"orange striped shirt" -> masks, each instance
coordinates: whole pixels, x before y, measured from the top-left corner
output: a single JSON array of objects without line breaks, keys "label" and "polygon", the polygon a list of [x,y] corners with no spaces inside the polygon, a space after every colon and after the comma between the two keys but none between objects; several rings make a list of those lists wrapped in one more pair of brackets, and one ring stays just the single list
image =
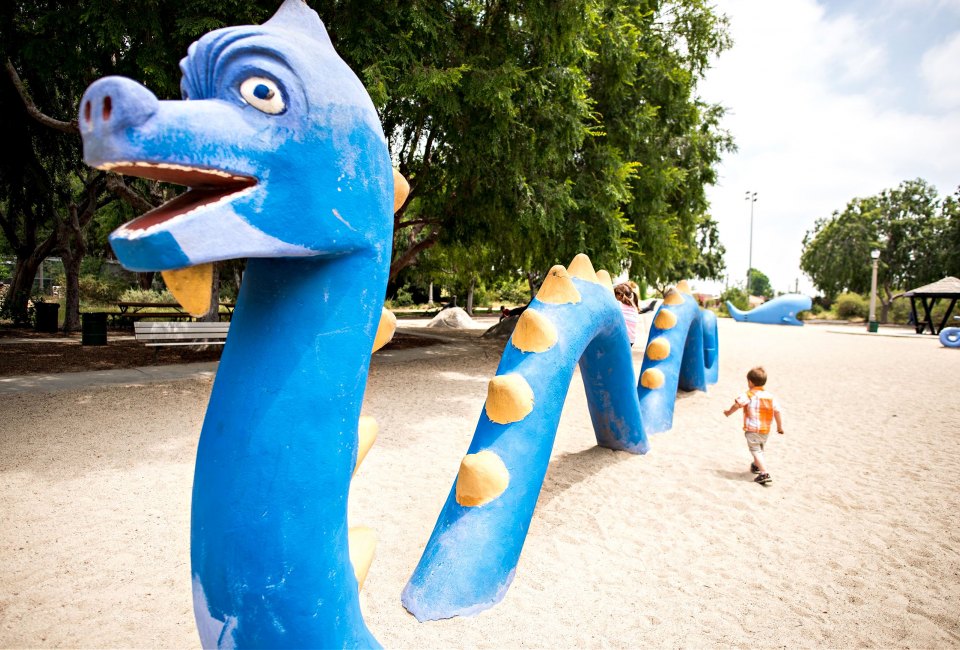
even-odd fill
[{"label": "orange striped shirt", "polygon": [[770,432],[771,424],[774,418],[774,413],[780,412],[780,406],[776,398],[770,393],[760,388],[756,388],[738,396],[735,402],[743,407],[744,431],[753,433],[766,434]]}]

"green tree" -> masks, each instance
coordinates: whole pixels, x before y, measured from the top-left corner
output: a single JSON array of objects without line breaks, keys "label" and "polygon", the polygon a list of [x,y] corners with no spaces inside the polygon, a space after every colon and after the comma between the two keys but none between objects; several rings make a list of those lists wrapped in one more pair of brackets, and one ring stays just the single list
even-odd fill
[{"label": "green tree", "polygon": [[[598,266],[617,272],[626,260],[645,283],[691,276],[717,277],[723,253],[705,200],[705,186],[716,180],[715,165],[733,143],[719,126],[723,110],[698,99],[697,85],[712,58],[729,46],[726,21],[704,0],[653,1],[593,0],[521,3],[511,0],[380,3],[374,12],[361,0],[312,0],[341,55],[363,78],[379,111],[394,161],[411,183],[411,195],[396,216],[392,275],[414,263],[422,252],[435,245],[458,246],[501,278],[523,271],[532,290],[541,274],[554,263],[568,263],[576,252],[587,252]],[[91,188],[79,190],[77,180],[90,178],[82,164],[73,116],[83,89],[100,75],[121,74],[142,82],[162,99],[179,96],[177,63],[191,41],[211,29],[230,24],[264,21],[276,8],[276,0],[150,0],[133,13],[120,0],[92,0],[75,6],[47,0],[14,0],[0,8],[0,49],[27,92],[13,93],[13,84],[0,83],[1,111],[11,130],[24,134],[23,145],[0,154],[10,174],[0,179],[0,205],[6,221],[22,220],[17,259],[36,260],[57,246],[72,246],[83,256],[76,236],[58,235],[57,223],[68,223],[70,201],[78,206]],[[114,220],[154,206],[177,190],[108,175],[97,205],[114,196],[127,204],[100,208],[90,222],[99,240],[86,242],[87,250],[102,251],[102,237]],[[49,193],[52,183],[66,189]],[[37,110],[27,111],[27,97]]]},{"label": "green tree", "polygon": [[[715,166],[723,152],[733,148],[729,136],[718,128],[722,109],[699,101],[695,90],[711,58],[729,46],[725,19],[700,0],[629,2],[622,0],[581,0],[560,3],[472,2],[427,2],[368,11],[356,0],[317,5],[343,57],[360,72],[380,112],[395,161],[412,186],[407,204],[396,216],[393,274],[415,261],[420,253],[439,242],[464,244],[474,251],[480,242],[496,242],[504,271],[524,268],[530,277],[581,252],[615,272],[629,259],[634,271],[654,279],[675,274],[698,262],[697,233],[707,223],[705,185],[715,181]],[[704,266],[710,274],[722,258],[713,247]]]},{"label": "green tree", "polygon": [[951,262],[944,253],[956,236],[957,208],[955,199],[938,200],[937,189],[922,179],[903,181],[897,188],[885,190],[877,196],[853,199],[842,212],[836,212],[829,218],[820,218],[804,238],[801,268],[819,289],[831,298],[845,291],[868,295],[871,287],[871,250],[879,250],[878,291],[881,307],[880,319],[886,322],[892,298],[899,292],[938,280],[949,273]]},{"label": "green tree", "polygon": [[96,213],[115,197],[129,202],[138,213],[160,204],[157,196],[171,193],[156,186],[143,192],[144,183],[129,184],[116,174],[91,174],[81,161],[81,145],[75,117],[82,91],[96,78],[119,73],[142,82],[162,98],[179,97],[179,61],[191,41],[208,30],[238,21],[261,21],[275,8],[275,2],[240,2],[236,0],[151,1],[134,12],[117,0],[96,0],[75,4],[43,0],[16,0],[0,5],[0,52],[6,72],[0,80],[0,110],[9,144],[0,150],[0,228],[17,258],[12,285],[3,309],[17,321],[25,321],[29,291],[41,259],[58,251],[68,263],[66,329],[76,329],[80,323],[76,276],[82,258],[89,246],[87,230]]},{"label": "green tree", "polygon": [[772,298],[774,293],[769,279],[764,273],[752,267],[749,271],[749,276],[750,280],[748,290],[748,295],[758,296],[762,296],[768,299]]}]

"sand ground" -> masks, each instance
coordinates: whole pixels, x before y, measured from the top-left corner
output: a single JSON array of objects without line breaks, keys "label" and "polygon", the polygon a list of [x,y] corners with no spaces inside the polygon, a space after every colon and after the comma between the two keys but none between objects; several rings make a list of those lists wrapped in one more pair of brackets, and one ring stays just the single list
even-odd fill
[{"label": "sand ground", "polygon": [[[379,354],[374,360],[364,410],[380,421],[381,435],[358,474],[351,492],[351,523],[375,527],[381,541],[363,593],[369,628],[386,647],[572,648],[577,647],[960,647],[960,404],[957,397],[960,353],[941,347],[933,336],[917,339],[840,335],[823,326],[779,327],[720,321],[720,381],[707,392],[680,396],[672,432],[655,435],[649,455],[637,456],[596,448],[579,374],[572,383],[550,466],[513,585],[501,604],[474,617],[420,624],[401,607],[399,596],[424,547],[474,429],[503,344],[481,343],[461,333],[458,343]],[[190,379],[4,395],[0,411],[0,647],[198,647],[192,614],[189,559],[189,511],[194,452],[212,380]],[[743,386],[746,369],[759,362],[768,368],[770,389],[783,401],[786,435],[772,440],[769,461],[775,482],[766,488],[753,483],[737,418],[721,414]]]}]

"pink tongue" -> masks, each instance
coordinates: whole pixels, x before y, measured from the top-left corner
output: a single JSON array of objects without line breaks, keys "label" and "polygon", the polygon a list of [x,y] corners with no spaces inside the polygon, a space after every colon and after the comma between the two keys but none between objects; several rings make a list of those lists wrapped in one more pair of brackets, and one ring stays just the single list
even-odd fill
[{"label": "pink tongue", "polygon": [[216,201],[227,193],[222,189],[192,189],[155,209],[130,222],[125,227],[130,230],[143,230],[166,221],[191,210]]}]

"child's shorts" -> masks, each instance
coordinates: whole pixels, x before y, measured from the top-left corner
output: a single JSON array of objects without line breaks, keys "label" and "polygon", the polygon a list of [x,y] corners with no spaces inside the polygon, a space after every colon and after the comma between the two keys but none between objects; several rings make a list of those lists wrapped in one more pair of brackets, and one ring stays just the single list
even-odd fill
[{"label": "child's shorts", "polygon": [[752,432],[744,432],[748,447],[751,452],[761,452],[764,450],[764,446],[767,441],[769,434],[763,434]]}]

